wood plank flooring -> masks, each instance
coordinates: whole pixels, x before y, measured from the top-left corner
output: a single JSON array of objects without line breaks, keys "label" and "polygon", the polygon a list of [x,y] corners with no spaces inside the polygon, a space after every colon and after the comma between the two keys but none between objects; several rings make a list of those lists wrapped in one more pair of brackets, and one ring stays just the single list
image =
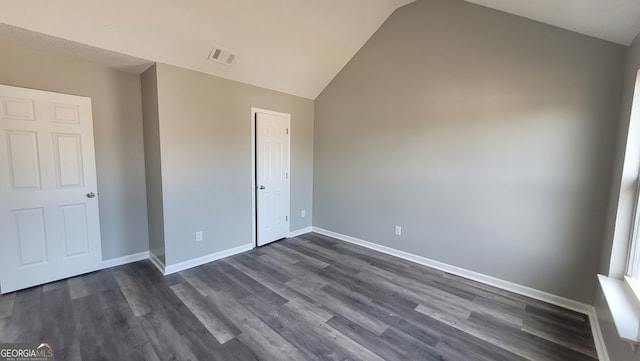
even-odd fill
[{"label": "wood plank flooring", "polygon": [[0,296],[0,342],[48,342],[54,349],[56,360],[465,360],[560,360],[565,361],[596,360],[597,356],[587,316],[323,236],[312,233],[284,240],[238,255],[164,277],[146,260]]}]

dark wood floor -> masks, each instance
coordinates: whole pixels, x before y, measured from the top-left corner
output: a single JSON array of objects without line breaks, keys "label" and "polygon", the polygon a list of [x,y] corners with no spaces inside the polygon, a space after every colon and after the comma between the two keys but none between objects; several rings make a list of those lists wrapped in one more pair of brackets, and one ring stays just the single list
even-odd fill
[{"label": "dark wood floor", "polygon": [[439,360],[593,360],[597,358],[587,316],[497,289],[360,247],[315,234],[286,240],[163,278],[147,260],[33,288],[0,297],[0,342],[47,342],[53,347],[57,360]]}]

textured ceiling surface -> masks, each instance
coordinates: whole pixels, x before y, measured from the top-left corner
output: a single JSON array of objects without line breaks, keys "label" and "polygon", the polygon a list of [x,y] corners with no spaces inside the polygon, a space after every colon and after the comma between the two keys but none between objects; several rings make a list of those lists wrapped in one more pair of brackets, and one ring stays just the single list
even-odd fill
[{"label": "textured ceiling surface", "polygon": [[[40,0],[0,1],[0,38],[43,50],[56,52],[111,65],[127,71],[141,72],[154,60],[307,98],[314,99],[381,25],[395,9],[413,1],[409,0],[196,0],[184,2],[169,0],[102,1],[94,0],[58,0],[44,5]],[[466,0],[475,3],[628,46],[640,29],[640,0]],[[208,56],[214,46],[226,49],[236,54],[233,64],[227,65],[209,61]]]}]

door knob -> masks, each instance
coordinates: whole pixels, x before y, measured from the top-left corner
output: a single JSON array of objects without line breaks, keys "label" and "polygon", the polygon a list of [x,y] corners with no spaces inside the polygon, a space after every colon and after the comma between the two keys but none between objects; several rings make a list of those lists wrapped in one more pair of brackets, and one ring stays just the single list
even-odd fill
[{"label": "door knob", "polygon": [[267,188],[263,185],[260,185],[259,189],[262,190],[266,189]]},{"label": "door knob", "polygon": [[97,195],[95,193],[91,192],[90,192],[85,195],[89,198],[93,198]]}]

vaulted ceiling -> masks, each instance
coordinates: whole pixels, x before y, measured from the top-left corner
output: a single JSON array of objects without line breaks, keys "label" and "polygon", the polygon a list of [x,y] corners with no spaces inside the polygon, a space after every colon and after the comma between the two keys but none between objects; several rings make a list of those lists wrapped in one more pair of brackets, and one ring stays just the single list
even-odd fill
[{"label": "vaulted ceiling", "polygon": [[473,3],[535,20],[569,30],[623,45],[629,45],[640,31],[640,1],[636,0],[465,0]]},{"label": "vaulted ceiling", "polygon": [[[91,46],[199,71],[312,99],[316,97],[329,82],[397,7],[406,4],[409,0],[196,0],[186,1],[164,0],[62,0],[44,3],[39,0],[8,1],[1,1],[0,22]],[[229,50],[237,55],[232,65],[218,64],[207,59],[214,45]]]},{"label": "vaulted ceiling", "polygon": [[[157,61],[186,68],[307,98],[314,99],[379,27],[394,10],[414,0],[198,0],[186,1],[164,0],[60,0],[44,3],[38,0],[0,0],[0,37],[26,44],[33,43],[39,48],[53,48],[82,57],[122,63],[137,72],[145,61]],[[640,29],[640,0],[467,0],[471,2],[493,8],[628,46]],[[221,64],[207,60],[214,45],[236,54],[232,65]]]}]

